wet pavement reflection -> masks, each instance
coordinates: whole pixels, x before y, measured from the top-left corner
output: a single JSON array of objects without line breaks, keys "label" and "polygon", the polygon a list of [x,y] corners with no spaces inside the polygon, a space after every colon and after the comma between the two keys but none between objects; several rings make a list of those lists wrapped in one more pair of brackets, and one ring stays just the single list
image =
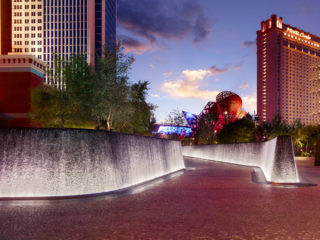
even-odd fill
[{"label": "wet pavement reflection", "polygon": [[[205,161],[186,158],[186,165],[188,169],[184,174],[158,184],[141,192],[116,198],[107,198],[59,201],[8,202],[0,204],[0,240],[63,239],[155,239],[283,239],[320,239],[320,190],[320,186],[308,187],[282,188],[252,182],[251,175],[252,168],[209,161]],[[320,184],[320,167],[313,167],[312,162],[305,161],[297,161],[300,175],[304,178],[316,184]]]}]

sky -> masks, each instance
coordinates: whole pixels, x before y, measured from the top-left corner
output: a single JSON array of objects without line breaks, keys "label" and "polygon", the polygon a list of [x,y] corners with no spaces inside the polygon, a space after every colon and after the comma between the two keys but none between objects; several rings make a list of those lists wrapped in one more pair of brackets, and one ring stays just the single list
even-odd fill
[{"label": "sky", "polygon": [[126,54],[134,56],[135,60],[129,75],[131,82],[145,81],[151,82],[147,101],[157,106],[155,116],[158,123],[164,122],[167,118],[169,113],[175,109],[187,111],[195,114],[199,114],[208,101],[214,101],[217,94],[222,91],[231,91],[239,95],[243,101],[242,109],[252,114],[256,111],[256,99],[257,75],[256,70],[256,31],[260,29],[260,22],[275,14],[283,18],[283,22],[316,35],[320,36],[320,0],[195,0],[118,0],[118,10],[117,31],[118,37],[122,42]]}]

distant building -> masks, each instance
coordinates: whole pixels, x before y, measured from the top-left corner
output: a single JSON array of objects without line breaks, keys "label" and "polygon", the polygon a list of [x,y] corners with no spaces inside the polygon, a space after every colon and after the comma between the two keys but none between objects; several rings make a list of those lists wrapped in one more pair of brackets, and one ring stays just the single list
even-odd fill
[{"label": "distant building", "polygon": [[283,23],[282,18],[272,14],[271,18],[261,22],[261,29],[257,31],[257,113],[261,121],[271,121],[275,115],[280,115],[282,120],[285,120],[291,123],[298,119],[303,123],[308,124],[320,123],[319,113],[320,107],[317,95],[318,87],[318,72],[316,69],[320,63],[320,37]]},{"label": "distant building", "polygon": [[30,111],[31,105],[31,90],[39,85],[43,82],[44,70],[43,62],[34,56],[22,55],[0,55],[0,112],[2,120],[6,119],[9,127],[31,127],[32,123],[26,114]]},{"label": "distant building", "polygon": [[11,29],[12,31],[11,24],[11,1],[5,0],[0,0],[0,55],[5,54],[7,54],[12,51],[11,38]]},{"label": "distant building", "polygon": [[[23,54],[31,55],[35,56],[43,61],[43,4],[42,0],[38,1],[33,0],[28,1],[22,0],[24,1],[11,0],[12,4],[12,53],[20,55]],[[6,23],[9,24],[9,20],[5,20]]]},{"label": "distant building", "polygon": [[[116,39],[116,0],[80,0],[76,1],[70,0],[57,1],[47,0],[32,0],[28,1],[24,0],[17,1],[11,0],[12,4],[12,52],[16,54],[31,54],[44,61],[50,67],[54,66],[54,58],[59,57],[66,59],[75,54],[85,54],[88,62],[94,65],[97,56],[101,56],[104,46],[114,46]],[[46,83],[49,83],[49,79],[46,75]],[[55,81],[54,85],[59,85]],[[9,24],[8,20],[4,21]]]}]

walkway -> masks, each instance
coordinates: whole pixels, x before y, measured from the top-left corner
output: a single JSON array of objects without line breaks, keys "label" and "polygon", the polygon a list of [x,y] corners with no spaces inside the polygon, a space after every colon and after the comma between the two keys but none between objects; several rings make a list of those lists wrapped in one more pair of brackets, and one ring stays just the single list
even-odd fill
[{"label": "walkway", "polygon": [[[15,204],[0,205],[0,240],[26,240],[81,239],[85,240],[116,239],[196,239],[200,240],[210,239],[320,239],[320,186],[295,188],[273,187],[251,183],[251,168],[212,162],[186,159],[186,167],[195,169],[186,171],[183,175],[157,185],[150,189],[136,194],[110,199],[88,200],[46,203],[34,205]],[[299,172],[315,183],[320,184],[320,168],[310,167],[306,161],[299,168]]]}]

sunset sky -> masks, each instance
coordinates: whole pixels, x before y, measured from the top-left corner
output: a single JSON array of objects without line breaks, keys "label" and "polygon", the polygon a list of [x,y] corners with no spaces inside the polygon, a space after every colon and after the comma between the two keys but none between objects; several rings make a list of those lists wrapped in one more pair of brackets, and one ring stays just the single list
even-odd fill
[{"label": "sunset sky", "polygon": [[267,19],[273,14],[283,17],[283,22],[320,36],[320,0],[270,0],[266,1],[258,0],[163,0],[118,0],[118,36],[122,41],[126,52],[134,55],[136,60],[130,75],[131,81],[150,81],[150,87],[148,101],[158,106],[155,115],[158,122],[162,122],[173,109],[183,110],[197,114],[201,111],[208,101],[215,101],[215,96],[221,91],[227,90],[232,91],[241,96],[244,110],[253,113],[256,109],[256,32],[260,27],[260,22]]}]

